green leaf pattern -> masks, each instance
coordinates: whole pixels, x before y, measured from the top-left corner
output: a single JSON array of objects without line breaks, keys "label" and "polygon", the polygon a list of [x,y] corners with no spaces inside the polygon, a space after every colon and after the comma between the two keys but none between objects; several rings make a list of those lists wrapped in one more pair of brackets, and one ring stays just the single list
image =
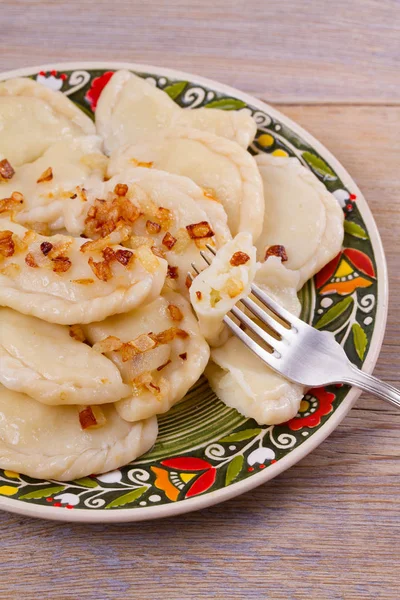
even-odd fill
[{"label": "green leaf pattern", "polygon": [[352,297],[348,296],[331,307],[315,324],[315,328],[320,329],[325,327],[330,324],[343,314],[354,301]]},{"label": "green leaf pattern", "polygon": [[237,478],[241,471],[244,463],[244,458],[241,453],[233,458],[233,460],[229,463],[226,475],[225,485],[229,485],[231,483]]},{"label": "green leaf pattern", "polygon": [[358,357],[363,360],[368,343],[368,339],[366,334],[364,330],[360,324],[356,322],[352,326],[353,341]]}]

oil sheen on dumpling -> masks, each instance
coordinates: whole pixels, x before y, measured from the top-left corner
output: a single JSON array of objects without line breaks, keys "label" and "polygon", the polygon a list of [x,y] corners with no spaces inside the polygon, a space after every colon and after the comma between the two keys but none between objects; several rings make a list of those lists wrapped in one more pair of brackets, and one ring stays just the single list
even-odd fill
[{"label": "oil sheen on dumpling", "polygon": [[121,399],[129,393],[129,387],[124,385],[117,367],[108,359],[95,351],[89,346],[71,337],[69,327],[48,323],[34,317],[28,316],[6,308],[0,308],[0,383],[12,390],[24,393],[38,401],[49,405],[68,404],[76,404],[85,405],[110,403]]},{"label": "oil sheen on dumpling", "polygon": [[243,232],[237,235],[234,239],[223,246],[212,260],[211,265],[202,271],[194,280],[190,288],[190,298],[199,320],[200,330],[210,344],[216,345],[222,342],[224,329],[223,318],[239,300],[250,293],[250,287],[256,271],[256,250],[252,243],[251,234]]},{"label": "oil sheen on dumpling", "polygon": [[18,222],[24,224],[39,224],[46,225],[52,230],[65,229],[73,235],[78,235],[82,232],[87,191],[102,182],[106,167],[107,159],[101,152],[101,139],[97,136],[84,136],[77,138],[68,138],[60,140],[48,148],[41,157],[34,161],[16,168],[14,176],[8,181],[0,184],[0,199],[10,198],[15,191],[23,195],[23,202],[15,212],[14,219]]},{"label": "oil sheen on dumpling", "polygon": [[47,406],[34,400],[27,395],[6,389],[0,385],[0,467],[36,478],[66,481],[83,477],[95,473],[102,473],[116,469],[130,462],[150,449],[155,442],[158,428],[156,418],[134,423],[129,423],[120,417],[112,403],[101,407],[106,420],[104,426],[82,430],[79,418],[79,408],[75,406]]},{"label": "oil sheen on dumpling", "polygon": [[179,127],[165,131],[165,135],[160,135],[143,143],[121,149],[112,156],[109,167],[109,173],[113,175],[130,165],[145,162],[152,164],[155,168],[189,177],[223,205],[228,216],[228,223],[233,236],[240,231],[251,232],[254,240],[261,234],[264,211],[263,184],[255,160],[247,151],[234,142],[206,131]]},{"label": "oil sheen on dumpling", "polygon": [[97,130],[104,140],[106,152],[110,153],[122,145],[142,143],[167,129],[181,126],[190,127],[213,133],[237,142],[245,149],[252,141],[256,133],[256,122],[245,112],[225,111],[210,108],[202,108],[190,110],[180,108],[167,94],[143,79],[125,70],[121,70],[114,74],[102,92],[98,101],[96,111],[96,124]]},{"label": "oil sheen on dumpling", "polygon": [[88,341],[93,344],[101,342],[110,336],[127,343],[136,340],[139,344],[139,336],[146,336],[150,333],[160,336],[161,332],[168,332],[159,337],[159,341],[146,351],[124,361],[124,349],[105,354],[118,365],[125,383],[133,383],[131,395],[125,399],[116,403],[117,410],[122,417],[130,421],[134,421],[166,412],[174,404],[182,399],[188,390],[201,377],[209,358],[209,347],[200,333],[197,321],[192,313],[189,303],[179,294],[167,292],[152,303],[123,315],[112,317],[100,323],[86,325],[84,329]]},{"label": "oil sheen on dumpling", "polygon": [[128,311],[144,302],[148,302],[157,297],[164,284],[168,263],[150,253],[152,263],[143,265],[143,257],[138,258],[137,253],[113,244],[107,239],[101,240],[103,249],[80,238],[73,238],[59,234],[49,237],[40,235],[6,219],[1,219],[0,226],[0,306],[7,306],[25,314],[31,315],[52,323],[67,324],[87,323],[104,319],[111,315]]},{"label": "oil sheen on dumpling", "polygon": [[[168,281],[186,295],[187,289],[185,283],[187,274],[191,269],[191,262],[199,262],[199,250],[207,241],[217,247],[224,244],[231,236],[227,223],[227,217],[222,205],[206,196],[201,188],[187,178],[148,168],[138,167],[123,172],[104,183],[97,193],[97,198],[107,198],[121,183],[129,188],[125,196],[137,209],[138,218],[131,224],[132,242],[124,242],[133,248],[135,243],[143,242],[161,249],[170,266],[169,275],[175,278]],[[163,214],[159,215],[158,209],[162,209]],[[89,229],[88,234],[93,235]]]},{"label": "oil sheen on dumpling", "polygon": [[15,78],[0,83],[0,160],[7,159],[14,168],[37,159],[45,152],[47,148],[61,138],[68,137],[78,137],[86,134],[90,135],[95,133],[95,128],[92,122],[75,104],[59,91],[54,91],[28,78]]},{"label": "oil sheen on dumpling", "polygon": [[288,269],[300,272],[298,288],[302,287],[305,282],[339,253],[343,239],[343,213],[336,199],[310,171],[301,165],[297,158],[279,157],[264,154],[256,157],[256,161],[260,170],[264,187],[265,209],[263,231],[256,243],[260,259],[264,258],[265,249],[273,245],[284,245],[288,259],[285,265]]}]

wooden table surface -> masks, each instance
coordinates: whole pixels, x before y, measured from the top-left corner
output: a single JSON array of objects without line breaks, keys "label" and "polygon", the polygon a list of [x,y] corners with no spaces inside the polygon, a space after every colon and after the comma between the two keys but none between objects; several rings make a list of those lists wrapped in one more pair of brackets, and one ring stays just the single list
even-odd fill
[{"label": "wooden table surface", "polygon": [[[316,599],[321,600],[400,599],[400,412],[364,394],[344,422],[317,450],[280,477],[243,496],[201,512],[155,522],[111,526],[101,525],[60,524],[0,513],[1,541],[0,599],[47,598],[54,600],[153,599]],[[381,233],[388,261],[391,297],[387,333],[375,374],[400,388],[400,281],[399,277],[400,193],[400,0],[313,0],[259,1],[245,0],[154,0],[150,1],[110,0],[1,0],[0,5],[0,71],[54,61],[91,60],[133,61],[178,68],[225,82],[268,101],[311,132],[335,154],[353,176],[367,197]]]}]

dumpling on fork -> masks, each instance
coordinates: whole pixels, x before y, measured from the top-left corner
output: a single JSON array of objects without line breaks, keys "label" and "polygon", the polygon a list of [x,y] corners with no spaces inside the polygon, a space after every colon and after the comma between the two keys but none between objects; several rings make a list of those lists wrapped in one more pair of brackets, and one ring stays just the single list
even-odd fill
[{"label": "dumpling on fork", "polygon": [[27,316],[7,308],[0,308],[0,383],[12,390],[24,393],[38,401],[48,405],[71,404],[84,405],[109,403],[117,401],[129,394],[129,387],[123,383],[117,367],[109,360],[84,343],[82,333],[78,326],[68,327],[46,322],[31,316]]},{"label": "dumpling on fork", "polygon": [[52,145],[38,158],[34,161],[15,168],[14,174],[7,180],[0,183],[0,212],[12,214],[15,221],[28,226],[32,224],[37,228],[52,230],[65,229],[73,235],[78,235],[82,232],[87,200],[88,191],[102,182],[105,174],[108,160],[101,152],[101,139],[97,136],[82,136],[77,138],[68,138],[62,139]]},{"label": "dumpling on fork", "polygon": [[262,181],[254,158],[244,149],[234,142],[209,132],[180,127],[174,127],[144,142],[119,149],[112,154],[108,170],[111,176],[135,165],[147,164],[168,172],[188,177],[205,190],[208,195],[222,204],[228,216],[228,223],[233,236],[240,231],[251,232],[255,241],[261,233],[264,214],[264,202]]},{"label": "dumpling on fork", "polygon": [[168,265],[165,260],[154,255],[149,248],[131,251],[115,244],[111,235],[96,242],[57,234],[49,237],[41,235],[3,218],[0,222],[0,306],[7,306],[27,315],[31,315],[52,323],[69,324],[87,323],[100,320],[112,315],[127,311],[143,303],[149,302],[158,296],[164,284]]},{"label": "dumpling on fork", "polygon": [[264,154],[255,157],[263,180],[265,205],[263,229],[262,234],[256,242],[259,260],[264,260],[265,254],[271,246],[284,246],[286,254],[285,268],[299,273],[298,290],[311,277],[340,252],[344,235],[343,224],[344,215],[336,199],[315,176],[295,158],[281,157]]},{"label": "dumpling on fork", "polygon": [[[234,239],[223,246],[212,259],[210,266],[200,272],[195,278],[190,288],[190,298],[199,320],[200,330],[210,344],[215,345],[221,344],[226,338],[223,333],[224,331],[223,318],[241,298],[249,295],[252,281],[256,272],[256,250],[252,243],[251,234],[243,232],[237,235]],[[197,261],[197,267],[204,266]]]},{"label": "dumpling on fork", "polygon": [[130,462],[147,451],[154,445],[158,430],[156,418],[130,423],[120,417],[113,404],[107,404],[88,414],[79,406],[47,406],[34,400],[27,395],[9,390],[0,385],[0,445],[1,467],[36,478],[69,481],[96,473],[102,473],[116,469]]},{"label": "dumpling on fork", "polygon": [[51,90],[28,78],[16,78],[0,82],[0,161],[6,159],[14,168],[37,159],[53,144],[61,138],[71,138],[95,134],[95,128],[93,122],[70,100],[60,92]]},{"label": "dumpling on fork", "polygon": [[180,294],[165,292],[148,306],[138,308],[127,314],[112,317],[100,323],[93,323],[83,327],[87,340],[100,352],[104,352],[119,368],[124,382],[130,386],[130,394],[124,399],[116,403],[116,408],[121,417],[129,421],[135,421],[166,412],[174,404],[181,400],[189,389],[201,376],[209,360],[209,348],[199,330],[198,324],[187,301]]},{"label": "dumpling on fork", "polygon": [[135,144],[145,142],[166,130],[180,126],[195,128],[213,133],[237,142],[242,148],[247,148],[254,138],[256,131],[256,123],[247,113],[234,111],[225,111],[209,108],[202,108],[187,110],[180,108],[167,94],[144,79],[124,70],[120,70],[113,75],[102,92],[98,101],[96,111],[96,124],[97,130],[104,140],[106,152],[109,153],[126,144]]}]

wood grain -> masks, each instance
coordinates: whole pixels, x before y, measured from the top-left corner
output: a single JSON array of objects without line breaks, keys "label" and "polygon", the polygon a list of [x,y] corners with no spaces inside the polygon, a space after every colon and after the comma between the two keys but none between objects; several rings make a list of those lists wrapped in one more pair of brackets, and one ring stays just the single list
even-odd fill
[{"label": "wood grain", "polygon": [[133,61],[172,67],[217,79],[273,102],[322,102],[393,103],[399,101],[400,23],[398,0],[315,0],[309,3],[298,0],[231,0],[227,2],[220,0],[155,0],[149,2],[134,0],[72,0],[68,2],[47,0],[2,0],[0,19],[0,70],[58,61],[75,60],[108,60]]},{"label": "wood grain", "polygon": [[[0,513],[1,541],[0,600],[48,598],[54,600],[103,600],[123,598],[182,600],[186,599],[329,600],[397,600],[400,534],[400,412],[363,394],[356,407],[328,440],[299,464],[271,482],[243,496],[207,510],[162,521],[113,526],[57,524]],[[135,60],[190,70],[235,85],[271,101],[325,144],[349,170],[366,196],[379,226],[388,261],[391,296],[388,327],[375,374],[400,387],[400,288],[399,265],[400,211],[399,142],[400,138],[399,35],[399,3],[394,1],[281,2],[154,1],[150,3],[89,1],[51,2],[36,0],[2,1],[0,24],[0,70],[44,62],[85,58]]]}]

